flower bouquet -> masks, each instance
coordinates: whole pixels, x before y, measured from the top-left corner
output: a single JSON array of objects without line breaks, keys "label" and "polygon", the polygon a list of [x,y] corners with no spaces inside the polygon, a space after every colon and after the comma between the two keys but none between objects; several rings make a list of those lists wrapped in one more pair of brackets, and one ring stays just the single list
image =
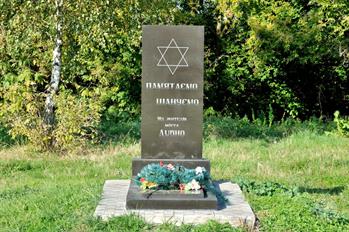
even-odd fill
[{"label": "flower bouquet", "polygon": [[135,179],[136,184],[140,187],[141,190],[145,192],[149,191],[168,190],[175,190],[183,192],[192,193],[198,192],[202,190],[205,191],[216,191],[212,183],[211,178],[208,171],[203,167],[197,167],[194,169],[188,169],[181,165],[167,164],[161,163],[152,163],[145,166],[137,175]]}]

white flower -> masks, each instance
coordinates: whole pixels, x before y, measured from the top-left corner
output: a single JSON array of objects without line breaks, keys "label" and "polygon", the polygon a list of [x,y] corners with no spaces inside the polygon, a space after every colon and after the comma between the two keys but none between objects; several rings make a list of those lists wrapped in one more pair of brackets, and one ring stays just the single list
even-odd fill
[{"label": "white flower", "polygon": [[196,167],[195,171],[196,173],[196,175],[202,174],[205,170],[206,171],[204,167]]},{"label": "white flower", "polygon": [[167,169],[173,171],[175,169],[174,165],[172,165],[171,163],[167,165]]},{"label": "white flower", "polygon": [[199,190],[201,187],[199,183],[194,179],[193,179],[191,183],[193,191],[194,190]]},{"label": "white flower", "polygon": [[193,190],[197,191],[197,190],[201,189],[201,187],[199,183],[200,182],[197,182],[194,178],[192,181],[185,185],[185,190]]}]

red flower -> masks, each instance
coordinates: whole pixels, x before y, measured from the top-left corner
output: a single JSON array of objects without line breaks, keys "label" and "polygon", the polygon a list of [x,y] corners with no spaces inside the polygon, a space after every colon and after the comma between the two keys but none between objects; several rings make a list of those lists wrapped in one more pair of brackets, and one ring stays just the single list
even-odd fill
[{"label": "red flower", "polygon": [[160,166],[163,166],[164,165],[163,161],[160,161]]},{"label": "red flower", "polygon": [[179,188],[181,191],[185,190],[185,184],[179,184]]},{"label": "red flower", "polygon": [[140,181],[140,182],[144,182],[145,180],[145,178],[141,178]]}]

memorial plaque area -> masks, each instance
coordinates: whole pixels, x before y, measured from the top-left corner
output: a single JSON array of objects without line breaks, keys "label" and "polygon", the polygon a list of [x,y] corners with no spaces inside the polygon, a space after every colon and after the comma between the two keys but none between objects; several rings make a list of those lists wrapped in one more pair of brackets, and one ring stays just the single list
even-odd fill
[{"label": "memorial plaque area", "polygon": [[204,26],[143,26],[142,49],[142,90],[141,157],[144,159],[202,159],[202,152],[203,90],[203,67],[204,45]]}]

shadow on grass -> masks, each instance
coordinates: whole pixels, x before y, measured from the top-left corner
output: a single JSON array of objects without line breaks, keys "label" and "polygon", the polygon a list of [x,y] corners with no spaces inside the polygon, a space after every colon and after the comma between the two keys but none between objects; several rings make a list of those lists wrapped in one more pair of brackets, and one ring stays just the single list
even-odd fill
[{"label": "shadow on grass", "polygon": [[[298,132],[307,131],[317,134],[322,134],[326,131],[330,131],[334,128],[332,123],[327,123],[315,118],[302,122],[298,120],[288,119],[281,122],[276,122],[270,125],[266,120],[258,119],[253,121],[243,118],[217,117],[206,117],[204,121],[204,140],[225,139],[231,139],[231,140],[244,138],[257,139],[261,139],[267,142],[274,142]],[[114,122],[116,121],[103,121],[100,126],[100,130],[103,143],[131,143],[138,142],[141,137],[140,120],[139,118],[135,120]]]},{"label": "shadow on grass", "polygon": [[238,139],[242,138],[259,139],[265,140],[267,142],[274,142],[298,132],[306,131],[318,134],[322,134],[326,131],[333,129],[333,124],[324,122],[316,118],[311,119],[307,121],[301,121],[293,119],[289,119],[269,124],[266,119],[255,119],[253,122],[245,118],[213,117],[205,118],[204,129],[204,135],[205,139],[214,139],[218,138],[229,139]]},{"label": "shadow on grass", "polygon": [[267,181],[268,182],[258,182],[251,180],[246,179],[242,177],[238,177],[233,181],[238,184],[243,191],[255,194],[261,196],[271,196],[277,193],[285,193],[291,196],[299,195],[303,193],[316,194],[321,194],[338,195],[345,190],[345,186],[339,186],[328,188],[315,188],[299,186],[295,187],[289,187],[280,183]]},{"label": "shadow on grass", "polygon": [[343,186],[335,186],[337,187],[329,188],[313,188],[303,187],[299,187],[298,190],[300,193],[304,193],[317,194],[325,194],[334,195],[338,195],[344,191],[345,187]]},{"label": "shadow on grass", "polygon": [[124,144],[135,143],[139,141],[141,137],[140,124],[140,119],[136,119],[138,120],[126,121],[118,121],[120,122],[112,121],[102,121],[102,122],[99,129],[100,134],[102,138],[101,141],[102,144],[110,144],[108,143],[116,144],[120,144],[120,143]]},{"label": "shadow on grass", "polygon": [[[256,119],[252,121],[245,118],[215,117],[205,117],[203,127],[204,131],[203,135],[205,140],[225,139],[232,140],[244,138],[253,139],[260,139],[269,143],[274,142],[298,132],[306,131],[318,134],[322,134],[326,131],[331,131],[334,127],[333,123],[326,123],[316,118],[301,122],[300,120],[288,119],[283,121],[270,124],[264,119]],[[130,144],[139,142],[141,138],[141,127],[140,118],[135,119],[131,119],[127,121],[105,120],[102,121],[98,129],[101,137],[101,145],[110,144]],[[0,147],[8,147],[20,143],[20,144],[25,143],[25,139],[21,138],[14,140],[9,136],[8,129],[0,124]]]}]

